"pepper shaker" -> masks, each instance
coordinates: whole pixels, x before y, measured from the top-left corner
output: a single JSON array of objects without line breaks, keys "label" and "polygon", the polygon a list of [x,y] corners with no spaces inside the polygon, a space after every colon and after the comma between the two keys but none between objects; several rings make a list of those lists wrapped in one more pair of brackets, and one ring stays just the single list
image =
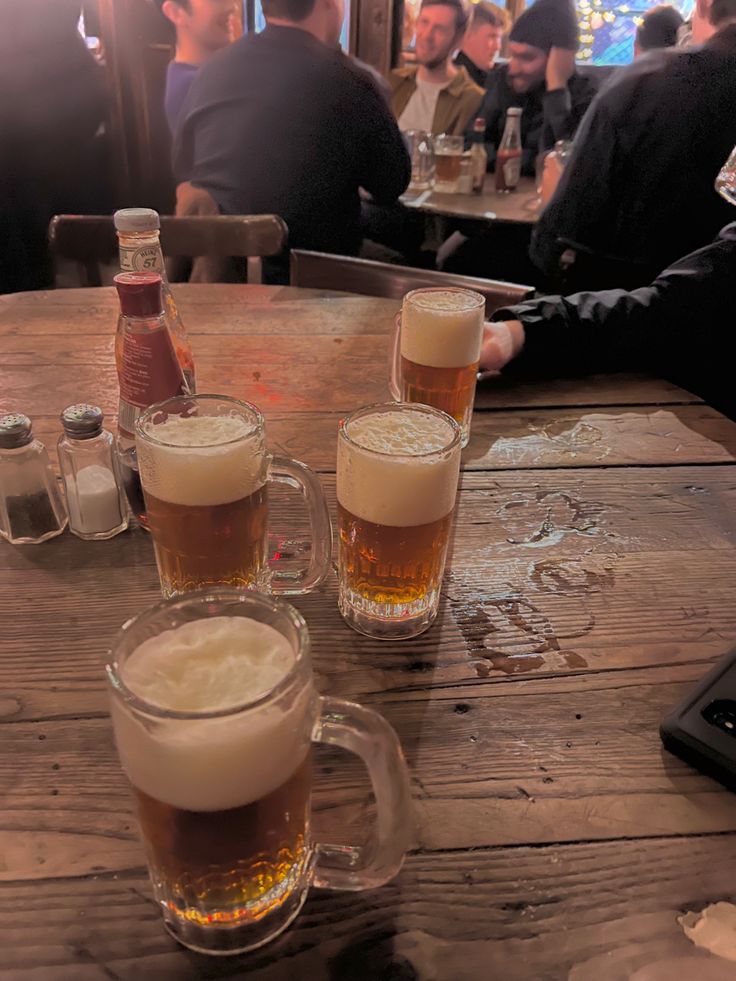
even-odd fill
[{"label": "pepper shaker", "polygon": [[68,523],[62,496],[44,445],[33,437],[31,420],[22,413],[12,413],[0,417],[0,536],[14,544],[37,544],[60,534]]},{"label": "pepper shaker", "polygon": [[83,403],[70,406],[63,410],[60,417],[64,431],[58,442],[59,463],[66,491],[70,530],[79,537],[86,540],[109,539],[128,528],[128,512],[119,472],[112,434],[103,429],[103,413],[99,407]]}]

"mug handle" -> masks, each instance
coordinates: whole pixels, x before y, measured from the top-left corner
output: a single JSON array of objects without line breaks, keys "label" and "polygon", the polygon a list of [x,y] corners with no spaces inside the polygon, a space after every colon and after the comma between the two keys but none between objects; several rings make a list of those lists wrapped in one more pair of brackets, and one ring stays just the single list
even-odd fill
[{"label": "mug handle", "polygon": [[330,570],[332,550],[332,530],[328,508],[322,485],[314,472],[301,462],[283,456],[273,456],[269,472],[269,482],[286,485],[298,491],[306,503],[310,523],[311,543],[310,561],[306,567],[297,571],[272,570],[269,588],[270,592],[285,595],[299,595],[312,591],[322,583]]},{"label": "mug handle", "polygon": [[315,847],[313,885],[319,888],[354,891],[377,888],[389,882],[399,871],[412,840],[414,827],[409,775],[397,734],[390,724],[378,713],[355,703],[322,696],[320,700],[320,714],[312,733],[312,742],[337,746],[359,756],[367,767],[376,801],[376,825],[371,840],[364,846],[337,845],[318,843]]},{"label": "mug handle", "polygon": [[400,350],[401,328],[401,313],[397,313],[395,320],[394,332],[389,354],[389,388],[392,398],[396,401],[402,401],[401,382],[401,359]]}]

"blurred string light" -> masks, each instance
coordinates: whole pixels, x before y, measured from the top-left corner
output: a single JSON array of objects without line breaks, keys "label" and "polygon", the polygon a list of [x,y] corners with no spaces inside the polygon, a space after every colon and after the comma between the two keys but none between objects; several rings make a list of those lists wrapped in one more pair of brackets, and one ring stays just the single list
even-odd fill
[{"label": "blurred string light", "polygon": [[[581,46],[578,55],[579,61],[602,65],[628,64],[633,60],[633,44],[636,28],[642,21],[644,13],[662,0],[576,0]],[[670,0],[686,19],[691,15],[695,0]]]}]

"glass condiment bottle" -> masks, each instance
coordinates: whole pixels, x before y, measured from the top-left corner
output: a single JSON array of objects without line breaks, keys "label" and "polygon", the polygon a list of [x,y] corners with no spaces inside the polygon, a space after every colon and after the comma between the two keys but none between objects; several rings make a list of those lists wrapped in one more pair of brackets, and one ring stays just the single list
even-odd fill
[{"label": "glass condiment bottle", "polygon": [[472,182],[472,191],[476,194],[482,194],[486,174],[488,158],[485,143],[486,120],[482,116],[474,119],[472,141],[470,151]]},{"label": "glass condiment bottle", "polygon": [[518,107],[510,107],[507,111],[507,116],[502,139],[497,151],[495,166],[495,187],[497,193],[506,193],[516,190],[520,179],[522,150],[521,137],[521,119],[522,109]]},{"label": "glass condiment bottle", "polygon": [[109,539],[128,528],[128,513],[112,434],[103,429],[103,414],[100,408],[84,403],[70,406],[63,410],[60,417],[64,432],[58,442],[58,454],[61,473],[65,485],[70,532],[85,540]]},{"label": "glass condiment bottle", "polygon": [[60,534],[68,523],[62,496],[44,444],[33,438],[31,420],[20,412],[0,416],[0,536],[14,544],[37,544]]},{"label": "glass condiment bottle", "polygon": [[[121,272],[156,272],[161,276],[166,324],[171,333],[175,351],[182,368],[189,395],[196,392],[194,361],[191,346],[168,281],[159,237],[160,221],[159,215],[155,210],[146,208],[129,208],[116,211],[113,217],[119,244],[119,255]],[[122,353],[116,344],[116,357],[119,363]]]},{"label": "glass condiment bottle", "polygon": [[147,527],[145,504],[140,484],[135,447],[135,424],[140,413],[150,405],[178,395],[189,394],[165,319],[162,295],[162,280],[158,273],[121,273],[114,277],[121,308],[116,344],[121,349],[117,367],[120,389],[117,440],[118,459],[122,481],[133,514],[143,527]]}]

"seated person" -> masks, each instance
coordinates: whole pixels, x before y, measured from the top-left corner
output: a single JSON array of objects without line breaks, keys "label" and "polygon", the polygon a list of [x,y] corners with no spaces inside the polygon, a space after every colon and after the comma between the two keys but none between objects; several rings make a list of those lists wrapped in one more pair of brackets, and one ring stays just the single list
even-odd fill
[{"label": "seated person", "polygon": [[679,11],[671,5],[665,4],[650,8],[643,16],[641,24],[637,27],[634,44],[634,57],[637,58],[651,50],[676,46],[678,42],[678,35],[685,22]]},{"label": "seated person", "polygon": [[193,80],[202,64],[213,54],[235,39],[235,26],[237,22],[237,0],[155,0],[166,19],[173,24],[176,34],[175,58],[168,64],[164,105],[170,132],[175,132],[182,106]]},{"label": "seated person", "polygon": [[479,0],[473,6],[470,22],[462,42],[462,46],[455,56],[454,64],[465,68],[471,79],[482,88],[486,87],[488,77],[493,68],[496,58],[500,51],[504,35],[508,32],[510,21],[507,11],[486,0]]},{"label": "seated person", "polygon": [[[406,188],[410,178],[410,159],[392,113],[370,76],[359,68],[337,48],[343,17],[343,0],[262,0],[267,26],[262,33],[244,35],[201,67],[186,100],[173,151],[174,170],[178,183],[189,182],[209,193],[223,214],[276,213],[287,223],[290,247],[348,255],[357,254],[361,241],[359,188],[364,188],[379,202],[393,202]],[[288,281],[288,258],[285,254],[275,269],[272,263],[266,273],[272,281]]]},{"label": "seated person", "polygon": [[538,221],[532,238],[531,259],[551,283],[566,291],[622,287],[631,288],[646,284],[676,259],[708,243],[730,217],[727,204],[714,192],[713,177],[736,141],[736,0],[698,0],[693,18],[694,47],[655,51],[619,71],[595,99],[581,126],[556,191]]},{"label": "seated person", "polygon": [[395,70],[390,74],[389,81],[393,95],[393,109],[402,131],[419,130],[434,134],[462,135],[468,125],[475,117],[483,96],[483,90],[470,79],[465,69],[452,64],[452,55],[462,41],[468,21],[468,13],[463,0],[423,0],[416,23],[416,64]]},{"label": "seated person", "polygon": [[736,222],[724,228],[715,242],[672,264],[651,285],[628,292],[620,289],[540,298],[495,312],[494,319],[502,322],[487,324],[480,362],[482,370],[539,375],[607,372],[619,370],[648,369],[677,383],[705,399],[732,419],[736,419],[736,387],[733,382],[731,336],[736,318],[736,292],[733,288],[733,275],[736,264]]},{"label": "seated person", "polygon": [[[578,31],[577,18],[570,0],[538,0],[523,12],[511,29],[508,47],[509,61],[492,72],[488,80],[486,94],[477,115],[486,119],[486,144],[489,171],[494,169],[497,149],[502,138],[508,107],[521,107],[522,173],[534,175],[537,154],[553,147],[557,140],[571,138],[595,94],[594,83],[576,73],[574,55],[578,47]],[[469,138],[473,121],[466,134]]]}]

